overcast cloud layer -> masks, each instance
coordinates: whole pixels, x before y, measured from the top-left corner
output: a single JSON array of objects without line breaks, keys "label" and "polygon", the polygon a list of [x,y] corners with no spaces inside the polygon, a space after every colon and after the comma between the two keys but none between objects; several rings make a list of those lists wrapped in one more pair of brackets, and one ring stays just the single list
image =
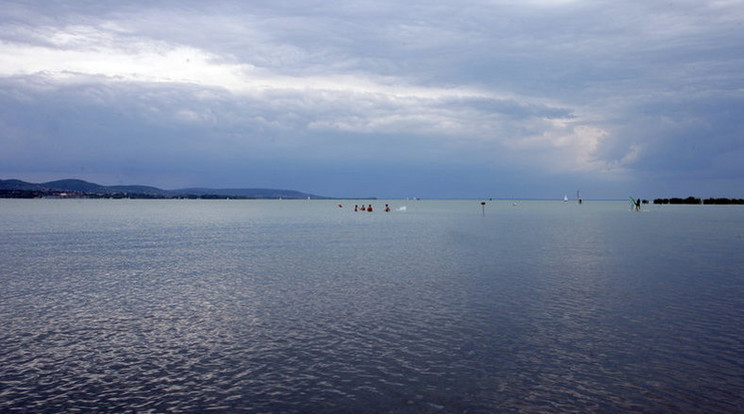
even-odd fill
[{"label": "overcast cloud layer", "polygon": [[261,1],[179,2],[5,2],[0,10],[0,177],[41,181],[73,177],[109,184],[146,184],[169,188],[192,186],[286,188],[330,196],[425,197],[561,197],[580,189],[587,198],[682,196],[744,196],[744,1],[572,1],[568,0],[494,1]]}]

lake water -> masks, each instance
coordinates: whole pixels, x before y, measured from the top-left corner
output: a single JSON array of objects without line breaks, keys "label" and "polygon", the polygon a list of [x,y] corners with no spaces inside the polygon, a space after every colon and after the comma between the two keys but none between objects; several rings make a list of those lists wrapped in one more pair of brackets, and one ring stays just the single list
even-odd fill
[{"label": "lake water", "polygon": [[478,201],[389,201],[393,212],[383,213],[384,201],[373,201],[375,212],[354,212],[352,201],[55,200],[0,200],[0,412],[60,412],[435,413],[660,413],[744,413],[744,206],[645,206],[640,213],[630,211],[628,202],[526,202],[490,201],[483,210]]}]

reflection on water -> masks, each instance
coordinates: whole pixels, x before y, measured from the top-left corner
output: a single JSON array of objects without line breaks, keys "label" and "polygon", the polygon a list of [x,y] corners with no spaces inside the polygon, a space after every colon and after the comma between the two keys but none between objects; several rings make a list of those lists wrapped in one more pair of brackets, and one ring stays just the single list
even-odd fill
[{"label": "reflection on water", "polygon": [[739,208],[666,208],[631,214],[623,203],[586,203],[582,206],[545,202],[489,203],[485,216],[477,202],[391,202],[392,212],[356,213],[333,202],[65,200],[0,200],[0,264],[3,331],[0,335],[0,411],[41,412],[119,411],[134,412],[398,412],[402,413],[503,412],[743,412],[744,332],[740,325],[744,311],[744,259],[741,255],[744,214]]}]

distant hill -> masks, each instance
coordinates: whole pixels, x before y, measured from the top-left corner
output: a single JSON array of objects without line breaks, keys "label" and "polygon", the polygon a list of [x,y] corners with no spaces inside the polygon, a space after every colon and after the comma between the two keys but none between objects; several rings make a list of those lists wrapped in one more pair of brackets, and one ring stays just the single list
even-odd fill
[{"label": "distant hill", "polygon": [[172,195],[173,192],[150,186],[136,185],[118,185],[116,186],[108,186],[107,188],[118,192],[129,193],[147,194],[156,195]]},{"label": "distant hill", "polygon": [[38,189],[39,184],[33,184],[25,182],[20,180],[14,179],[8,180],[0,180],[0,189],[7,190],[18,190],[20,191],[29,190],[29,191]]},{"label": "distant hill", "polygon": [[110,192],[110,190],[104,186],[76,179],[66,179],[43,183],[41,185],[47,188],[63,191],[76,192],[105,193]]},{"label": "distant hill", "polygon": [[192,188],[173,190],[166,190],[151,186],[131,185],[106,186],[77,179],[65,179],[42,183],[30,183],[15,179],[0,180],[0,197],[5,198],[67,197],[94,198],[203,198],[207,199],[230,198],[257,199],[329,199],[326,197],[292,190],[272,189],[226,189]]}]

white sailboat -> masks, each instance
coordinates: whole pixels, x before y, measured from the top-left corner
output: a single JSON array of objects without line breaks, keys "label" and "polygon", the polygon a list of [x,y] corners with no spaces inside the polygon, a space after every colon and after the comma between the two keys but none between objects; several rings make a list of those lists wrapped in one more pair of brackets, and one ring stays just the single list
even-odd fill
[{"label": "white sailboat", "polygon": [[564,194],[563,200],[564,202],[568,202],[568,198],[567,195]]}]

